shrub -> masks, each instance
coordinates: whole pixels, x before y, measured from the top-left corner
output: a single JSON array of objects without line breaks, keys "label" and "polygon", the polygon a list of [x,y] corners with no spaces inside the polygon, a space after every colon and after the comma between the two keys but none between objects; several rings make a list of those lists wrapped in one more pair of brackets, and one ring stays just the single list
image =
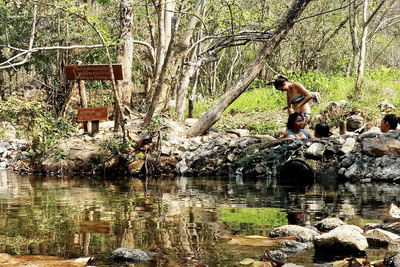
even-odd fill
[{"label": "shrub", "polygon": [[26,138],[27,140],[32,142],[32,148],[34,149],[45,150],[52,146],[55,140],[70,136],[74,129],[72,123],[67,120],[62,120],[56,117],[55,113],[51,110],[51,106],[43,102],[37,101],[25,101],[17,95],[13,95],[5,101],[0,101],[0,121],[6,121],[12,123],[21,134],[21,138]]}]

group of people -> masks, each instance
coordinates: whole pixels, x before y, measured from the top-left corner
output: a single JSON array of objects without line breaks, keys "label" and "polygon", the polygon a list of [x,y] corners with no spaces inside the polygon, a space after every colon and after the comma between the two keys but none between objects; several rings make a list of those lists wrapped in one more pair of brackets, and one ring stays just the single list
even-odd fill
[{"label": "group of people", "polygon": [[331,134],[329,125],[325,122],[322,121],[316,124],[313,132],[308,130],[304,129],[306,125],[306,120],[303,115],[297,112],[293,112],[295,113],[290,114],[286,126],[287,128],[283,134],[283,138],[294,139],[305,139],[318,138],[329,137]]},{"label": "group of people", "polygon": [[[282,138],[297,139],[303,139],[327,137],[331,134],[329,125],[325,122],[320,122],[316,124],[314,132],[311,132],[305,129],[307,124],[311,121],[311,109],[308,102],[313,98],[312,94],[302,85],[299,83],[290,83],[287,78],[283,76],[278,76],[273,82],[275,89],[282,91],[287,93],[287,109],[289,116],[286,126],[287,128],[283,134]],[[398,117],[394,114],[387,114],[382,120],[380,126],[380,130],[384,133],[397,128],[397,126],[400,122],[400,117]],[[294,111],[292,114],[292,108]]]}]

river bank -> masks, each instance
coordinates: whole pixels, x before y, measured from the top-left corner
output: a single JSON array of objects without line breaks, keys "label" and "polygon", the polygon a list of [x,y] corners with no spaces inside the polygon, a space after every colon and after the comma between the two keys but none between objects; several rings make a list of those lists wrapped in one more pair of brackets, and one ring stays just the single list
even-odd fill
[{"label": "river bank", "polygon": [[[145,175],[190,176],[228,176],[237,175],[245,177],[265,176],[297,177],[306,176],[312,178],[341,179],[366,182],[375,181],[393,182],[400,179],[400,131],[392,131],[383,134],[374,129],[362,134],[351,132],[341,135],[336,134],[328,138],[304,140],[284,140],[265,135],[250,135],[248,131],[243,129],[223,131],[212,129],[204,136],[187,137],[183,134],[193,121],[188,121],[184,125],[173,121],[165,120],[164,124],[159,130],[148,133],[141,133],[139,125],[132,123],[128,125],[129,137],[133,145],[127,150],[116,151],[111,154],[105,150],[108,144],[122,139],[121,135],[113,134],[111,122],[101,123],[100,132],[93,137],[87,134],[76,135],[60,142],[44,154],[33,154],[29,150],[29,142],[17,139],[0,142],[1,156],[0,168],[26,173],[62,174],[106,172],[137,176]],[[104,160],[105,152],[109,157]]]}]

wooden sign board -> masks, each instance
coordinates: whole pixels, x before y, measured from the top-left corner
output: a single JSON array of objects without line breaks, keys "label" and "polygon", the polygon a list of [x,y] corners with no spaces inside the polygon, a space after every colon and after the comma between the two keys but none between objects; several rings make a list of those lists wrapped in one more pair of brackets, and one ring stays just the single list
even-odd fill
[{"label": "wooden sign board", "polygon": [[[110,72],[109,65],[67,65],[65,67],[66,79],[69,80],[111,80],[111,76]],[[123,65],[119,64],[112,65],[115,80],[123,80],[122,70],[122,66]]]},{"label": "wooden sign board", "polygon": [[92,233],[105,234],[109,234],[110,232],[110,222],[106,221],[80,221],[79,226],[79,232],[82,233]]},{"label": "wooden sign board", "polygon": [[96,107],[92,108],[82,108],[78,109],[78,120],[79,122],[88,121],[93,121],[108,120],[108,108],[106,107]]}]

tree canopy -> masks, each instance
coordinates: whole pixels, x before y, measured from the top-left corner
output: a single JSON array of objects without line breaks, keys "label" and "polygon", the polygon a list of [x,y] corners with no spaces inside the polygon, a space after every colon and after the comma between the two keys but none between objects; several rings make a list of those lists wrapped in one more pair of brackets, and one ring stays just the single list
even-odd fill
[{"label": "tree canopy", "polygon": [[[102,88],[104,103],[111,106],[114,99],[121,99],[120,114],[127,114],[133,108],[145,113],[144,124],[149,125],[155,112],[165,112],[170,110],[171,99],[175,102],[177,118],[182,119],[191,114],[190,108],[198,97],[219,97],[235,87],[259,58],[260,52],[269,44],[285,20],[291,24],[282,38],[268,53],[249,82],[256,78],[268,80],[277,73],[293,74],[317,70],[327,75],[351,75],[355,73],[362,76],[364,65],[368,68],[399,68],[400,56],[399,42],[400,2],[395,0],[289,1],[202,0],[174,1],[152,0],[126,0],[10,1],[0,0],[0,20],[2,24],[0,39],[0,84],[3,99],[14,92],[26,90],[26,86],[34,84],[47,92],[47,101],[58,116],[64,115],[75,83],[65,80],[64,66],[75,64],[77,60],[87,64],[122,63],[124,70],[124,80],[117,88],[108,82],[93,82],[88,85],[89,90]],[[308,4],[295,16],[290,17],[290,10],[299,2]],[[144,96],[143,104],[135,105],[132,100],[137,93]],[[96,101],[92,97],[89,105],[95,105]]]}]

